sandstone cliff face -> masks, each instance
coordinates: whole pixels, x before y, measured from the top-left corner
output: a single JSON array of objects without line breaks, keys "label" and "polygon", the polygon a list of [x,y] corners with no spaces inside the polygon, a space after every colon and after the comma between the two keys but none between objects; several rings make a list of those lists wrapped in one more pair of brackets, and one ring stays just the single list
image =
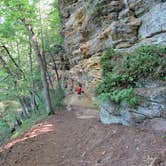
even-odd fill
[{"label": "sandstone cliff face", "polygon": [[70,67],[71,69],[69,73],[73,78],[82,83],[86,89],[92,89],[92,88],[100,78],[100,69],[99,60],[100,52],[107,48],[111,46],[116,49],[125,50],[130,50],[142,44],[166,44],[166,0],[84,0],[70,0],[72,1],[64,0],[59,0],[59,6],[60,10],[62,19],[62,33],[64,37],[64,45],[66,52],[66,57],[69,61]]}]

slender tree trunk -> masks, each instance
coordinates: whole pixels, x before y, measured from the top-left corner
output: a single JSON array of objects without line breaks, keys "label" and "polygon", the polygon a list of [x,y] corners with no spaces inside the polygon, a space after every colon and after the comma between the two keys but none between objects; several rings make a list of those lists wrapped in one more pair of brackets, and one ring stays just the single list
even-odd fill
[{"label": "slender tree trunk", "polygon": [[23,112],[23,116],[26,118],[30,117],[29,116],[29,113],[26,107],[25,106],[24,102],[21,97],[18,97],[19,102]]},{"label": "slender tree trunk", "polygon": [[51,88],[54,90],[53,82],[50,75],[48,71],[47,70],[47,75]]},{"label": "slender tree trunk", "polygon": [[54,57],[52,53],[50,54],[51,56],[51,58],[54,64],[54,68],[56,75],[58,83],[58,85],[60,81],[59,74],[57,69],[57,65],[56,65]]},{"label": "slender tree trunk", "polygon": [[40,31],[41,37],[40,35],[41,40],[42,50],[42,56],[44,64],[46,69],[46,73],[49,81],[49,85],[50,85],[52,89],[54,89],[52,80],[51,79],[50,74],[49,74],[46,60],[45,55],[45,45],[43,31],[43,27],[42,29],[43,25],[41,15],[41,5],[39,1],[40,8],[39,6],[40,23]]},{"label": "slender tree trunk", "polygon": [[30,39],[29,40],[29,61],[30,71],[31,79],[30,77],[31,81],[30,90],[31,102],[31,106],[34,111],[35,109],[35,102],[34,99],[35,101],[34,96],[34,86],[33,75],[33,71],[32,66],[33,68],[32,54],[32,47]]},{"label": "slender tree trunk", "polygon": [[44,94],[46,107],[46,111],[50,114],[53,114],[54,113],[52,109],[50,96],[49,93],[49,87],[46,76],[46,71],[45,66],[43,62],[42,56],[38,45],[37,38],[33,31],[32,27],[30,25],[28,20],[26,19],[24,19],[22,20],[29,34],[31,40],[33,44],[35,53],[36,53],[38,64],[40,65],[41,77],[43,85]]}]

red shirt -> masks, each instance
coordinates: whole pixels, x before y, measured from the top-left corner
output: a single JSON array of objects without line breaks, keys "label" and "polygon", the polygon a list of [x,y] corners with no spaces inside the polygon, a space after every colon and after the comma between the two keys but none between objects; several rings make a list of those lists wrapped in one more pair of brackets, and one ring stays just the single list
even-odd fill
[{"label": "red shirt", "polygon": [[81,94],[81,87],[77,87],[76,90],[77,94]]}]

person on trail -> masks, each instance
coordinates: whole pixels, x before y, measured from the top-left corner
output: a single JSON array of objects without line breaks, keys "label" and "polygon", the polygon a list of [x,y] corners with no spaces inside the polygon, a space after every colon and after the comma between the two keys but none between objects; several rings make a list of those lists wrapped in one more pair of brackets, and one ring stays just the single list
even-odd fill
[{"label": "person on trail", "polygon": [[82,91],[82,86],[83,85],[79,84],[78,85],[76,88],[76,92],[78,96],[78,98],[80,98]]}]

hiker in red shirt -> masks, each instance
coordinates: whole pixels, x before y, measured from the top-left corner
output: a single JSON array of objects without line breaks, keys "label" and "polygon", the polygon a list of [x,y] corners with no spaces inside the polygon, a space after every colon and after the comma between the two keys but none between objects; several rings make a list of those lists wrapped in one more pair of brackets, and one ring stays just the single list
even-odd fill
[{"label": "hiker in red shirt", "polygon": [[82,91],[82,86],[83,85],[79,84],[78,85],[76,88],[76,92],[79,98],[80,98]]}]

